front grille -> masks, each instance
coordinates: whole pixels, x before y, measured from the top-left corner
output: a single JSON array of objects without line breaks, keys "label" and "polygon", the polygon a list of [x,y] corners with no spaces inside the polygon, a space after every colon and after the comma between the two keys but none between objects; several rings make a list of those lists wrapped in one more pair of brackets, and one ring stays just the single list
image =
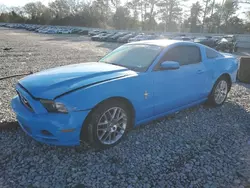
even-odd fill
[{"label": "front grille", "polygon": [[30,104],[27,99],[20,94],[20,92],[16,91],[22,104],[26,107],[31,111],[33,111],[33,110]]}]

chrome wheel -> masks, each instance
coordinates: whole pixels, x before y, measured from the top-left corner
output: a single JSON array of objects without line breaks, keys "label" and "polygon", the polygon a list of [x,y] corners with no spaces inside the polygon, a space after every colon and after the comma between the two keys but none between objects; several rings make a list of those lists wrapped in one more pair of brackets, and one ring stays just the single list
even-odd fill
[{"label": "chrome wheel", "polygon": [[227,96],[228,89],[228,85],[226,81],[224,80],[220,80],[215,89],[214,95],[214,99],[216,103],[216,104],[220,104],[223,103]]},{"label": "chrome wheel", "polygon": [[97,125],[97,136],[99,140],[102,144],[109,144],[107,145],[113,144],[116,142],[122,137],[126,130],[128,121],[127,120],[127,116],[125,112],[122,108],[118,107],[112,107],[103,113],[100,118]]}]

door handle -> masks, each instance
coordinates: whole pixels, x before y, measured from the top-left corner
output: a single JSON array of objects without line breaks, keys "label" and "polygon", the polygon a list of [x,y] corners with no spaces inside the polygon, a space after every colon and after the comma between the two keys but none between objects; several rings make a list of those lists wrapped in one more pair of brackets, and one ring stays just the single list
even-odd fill
[{"label": "door handle", "polygon": [[202,70],[198,70],[197,73],[198,74],[204,73],[206,71]]}]

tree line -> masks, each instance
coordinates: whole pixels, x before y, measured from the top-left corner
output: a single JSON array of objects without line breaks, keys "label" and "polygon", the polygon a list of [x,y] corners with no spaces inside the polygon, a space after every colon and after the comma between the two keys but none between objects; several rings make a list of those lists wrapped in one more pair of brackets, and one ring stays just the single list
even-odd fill
[{"label": "tree line", "polygon": [[0,6],[0,22],[37,24],[52,25],[65,25],[90,27],[122,29],[136,30],[159,31],[176,32],[174,31],[189,32],[225,33],[246,33],[250,32],[250,12],[246,12],[245,20],[239,18],[236,12],[239,8],[239,4],[243,3],[250,4],[250,0],[247,0],[242,2],[238,0],[222,0],[222,2],[217,0],[198,0],[189,7],[185,6],[188,4],[188,0],[127,0],[126,3],[121,3],[121,0],[91,0],[87,1],[79,0],[54,0],[46,6],[41,2],[34,2],[28,3],[22,7],[5,7],[4,5]]}]

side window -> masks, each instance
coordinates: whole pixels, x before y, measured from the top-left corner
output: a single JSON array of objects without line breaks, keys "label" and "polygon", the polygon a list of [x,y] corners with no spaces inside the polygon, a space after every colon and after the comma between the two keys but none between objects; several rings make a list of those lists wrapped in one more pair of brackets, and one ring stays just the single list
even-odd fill
[{"label": "side window", "polygon": [[211,59],[219,57],[219,54],[215,51],[208,48],[206,48],[206,57],[209,59]]},{"label": "side window", "polygon": [[174,61],[179,62],[181,66],[185,65],[192,64],[200,63],[201,61],[201,55],[199,47],[194,46],[190,46],[186,45],[187,46],[181,46],[173,47],[173,48],[168,50],[162,59],[161,62],[166,61]]}]

